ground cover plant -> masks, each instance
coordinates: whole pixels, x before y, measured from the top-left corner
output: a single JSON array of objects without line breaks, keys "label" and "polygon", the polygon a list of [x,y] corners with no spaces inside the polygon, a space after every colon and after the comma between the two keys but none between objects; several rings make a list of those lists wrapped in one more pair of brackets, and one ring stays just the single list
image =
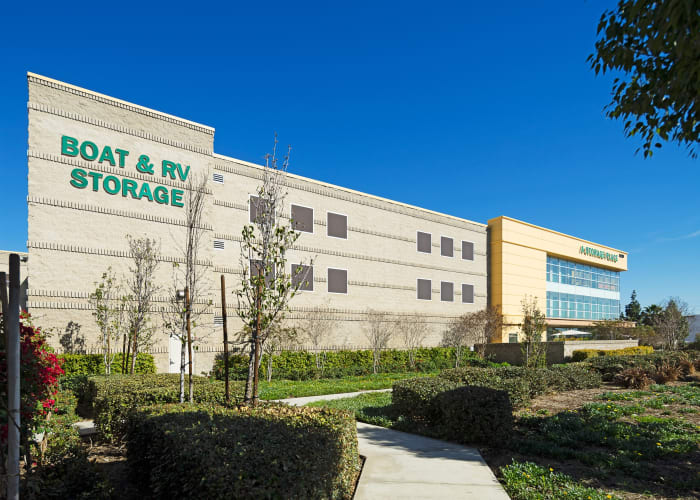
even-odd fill
[{"label": "ground cover plant", "polygon": [[128,437],[128,459],[132,472],[144,495],[154,498],[184,498],[203,499],[234,498],[313,498],[348,499],[352,497],[356,477],[360,471],[355,421],[349,412],[317,408],[293,407],[277,404],[229,409],[214,405],[176,405],[149,406],[131,415]]},{"label": "ground cover plant", "polygon": [[613,494],[584,486],[566,474],[555,472],[553,468],[545,468],[531,462],[520,462],[514,461],[509,465],[501,468],[501,475],[504,487],[511,498],[521,500],[559,499],[563,498],[581,500],[598,500],[619,499],[619,497]]},{"label": "ground cover plant", "polygon": [[[692,383],[676,383],[672,385],[652,385],[645,391],[626,391],[610,387],[541,397],[534,400],[531,407],[518,413],[513,440],[507,448],[489,448],[481,450],[488,462],[506,485],[515,481],[515,475],[506,473],[506,467],[514,457],[519,461],[532,461],[546,469],[550,467],[568,474],[582,486],[598,488],[621,498],[638,498],[641,494],[658,498],[694,498],[700,495],[700,477],[697,472],[697,465],[700,461],[700,420],[697,409],[700,399],[700,386]],[[519,480],[528,487],[507,488],[513,498],[539,498],[532,491],[547,492],[547,481],[541,481],[542,490],[537,490],[529,481]]]}]

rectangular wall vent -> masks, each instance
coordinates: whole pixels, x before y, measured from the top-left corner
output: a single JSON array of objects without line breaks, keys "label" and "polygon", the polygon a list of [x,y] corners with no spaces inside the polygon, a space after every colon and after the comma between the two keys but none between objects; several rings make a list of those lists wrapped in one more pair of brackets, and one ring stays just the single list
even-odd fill
[{"label": "rectangular wall vent", "polygon": [[224,184],[224,178],[223,174],[213,173],[213,181],[216,183]]},{"label": "rectangular wall vent", "polygon": [[224,240],[220,240],[216,239],[214,241],[214,249],[220,250],[224,250],[225,246],[225,244]]},{"label": "rectangular wall vent", "polygon": [[218,326],[222,326],[223,324],[223,316],[219,316],[215,315],[214,318],[214,325]]}]

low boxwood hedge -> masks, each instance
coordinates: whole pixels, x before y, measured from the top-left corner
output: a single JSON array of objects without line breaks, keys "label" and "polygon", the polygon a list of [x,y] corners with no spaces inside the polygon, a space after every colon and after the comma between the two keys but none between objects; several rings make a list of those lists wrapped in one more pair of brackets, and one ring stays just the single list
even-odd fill
[{"label": "low boxwood hedge", "polygon": [[[274,379],[305,380],[321,378],[337,378],[349,376],[366,375],[373,373],[373,356],[371,350],[342,350],[317,353],[305,351],[284,351],[272,357],[272,373]],[[415,366],[411,365],[408,352],[404,350],[390,349],[382,351],[380,359],[379,373],[432,372],[455,367],[455,348],[434,347],[417,349],[414,354]],[[247,374],[248,356],[232,355],[229,358],[229,378],[235,380],[244,380]],[[494,364],[478,357],[472,351],[464,350],[459,365],[482,366],[493,366]],[[213,370],[214,376],[221,381],[224,377],[224,365],[222,357],[218,357]],[[261,364],[262,369],[266,369],[268,362],[268,355],[264,354]]]},{"label": "low boxwood hedge", "polygon": [[[128,417],[138,408],[149,405],[179,402],[179,374],[153,374],[145,375],[98,377],[90,378],[86,395],[94,397],[93,404],[95,428],[102,439],[113,442],[123,439],[127,429]],[[210,380],[204,377],[193,376],[194,402],[225,404],[225,391],[223,382]],[[235,386],[230,388],[233,395],[241,389]],[[187,399],[187,385],[184,392]]]},{"label": "low boxwood hedge", "polygon": [[[101,375],[105,374],[105,369],[104,358],[102,354],[61,354],[56,357],[63,360],[62,367],[66,376],[81,374],[84,375]],[[152,354],[140,353],[136,356],[135,373],[143,374],[156,373],[156,367]],[[111,373],[118,374],[122,373],[122,366],[123,354],[117,353],[111,365]]]},{"label": "low boxwood hedge", "polygon": [[[468,367],[443,371],[439,376],[466,385],[475,385],[508,390],[514,407],[521,407],[529,403],[529,399],[547,393],[598,387],[603,383],[600,375],[585,364],[568,364],[566,365],[556,365],[546,368],[528,368],[517,366],[482,368]],[[503,385],[505,381],[522,381],[526,387],[525,395],[520,389],[519,384],[508,389]]]},{"label": "low boxwood hedge", "polygon": [[160,405],[143,408],[131,414],[128,437],[128,461],[135,480],[149,498],[185,498],[210,500],[228,498],[312,498],[351,499],[360,467],[359,462],[355,419],[349,411],[267,404],[253,408],[227,409],[219,406],[201,405]]},{"label": "low boxwood hedge", "polygon": [[508,393],[505,391],[476,386],[466,386],[443,392],[436,398],[442,414],[441,425],[441,431],[445,439],[456,442],[468,444],[502,444],[508,441],[513,429],[513,410]]},{"label": "low boxwood hedge", "polygon": [[441,413],[440,407],[437,402],[437,397],[443,392],[460,387],[463,384],[446,379],[435,377],[427,377],[425,378],[416,378],[399,381],[393,384],[392,395],[392,405],[397,412],[410,420],[428,423],[439,422]]},{"label": "low boxwood hedge", "polygon": [[654,350],[652,346],[634,346],[620,349],[609,350],[587,349],[575,350],[572,354],[571,361],[575,362],[584,361],[587,359],[600,356],[640,355],[652,354]]}]

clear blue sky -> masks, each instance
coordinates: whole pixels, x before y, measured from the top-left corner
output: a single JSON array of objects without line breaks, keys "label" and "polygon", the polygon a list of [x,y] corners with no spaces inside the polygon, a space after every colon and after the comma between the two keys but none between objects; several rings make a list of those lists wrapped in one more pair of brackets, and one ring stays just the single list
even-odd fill
[{"label": "clear blue sky", "polygon": [[446,2],[227,2],[221,5],[197,2],[179,8],[175,3],[61,3],[19,11],[7,5],[0,20],[0,179],[0,249],[25,250],[27,234],[26,184],[27,102],[26,71],[31,71],[215,127],[215,151],[256,163],[269,150],[274,131],[294,147],[291,172],[481,222],[501,214],[629,251],[629,271],[622,277],[622,298],[625,303],[634,287],[643,306],[678,294],[700,313],[700,169],[681,146],[667,145],[649,161],[634,153],[639,142],[623,138],[622,123],[606,120],[602,109],[609,101],[611,77],[595,77],[585,61],[593,48],[599,16],[615,2],[577,0],[570,2]]}]

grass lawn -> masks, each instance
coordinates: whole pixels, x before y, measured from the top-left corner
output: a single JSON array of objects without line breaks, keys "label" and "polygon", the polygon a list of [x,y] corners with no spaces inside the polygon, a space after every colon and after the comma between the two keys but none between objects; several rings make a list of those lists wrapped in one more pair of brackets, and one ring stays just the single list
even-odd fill
[{"label": "grass lawn", "polygon": [[312,396],[327,394],[334,394],[367,390],[391,388],[394,382],[408,378],[421,377],[435,375],[435,373],[422,373],[411,372],[405,373],[380,374],[348,377],[336,379],[323,379],[302,381],[280,380],[260,381],[260,398],[265,400]]},{"label": "grass lawn", "polygon": [[[569,392],[538,397],[528,408],[516,414],[516,428],[512,441],[500,448],[481,448],[484,457],[514,499],[557,498],[605,499],[612,498],[636,499],[641,498],[700,498],[700,383],[676,383],[669,385],[656,385],[645,391],[630,391],[612,387]],[[391,409],[391,393],[379,393],[312,404],[354,411],[358,420],[376,425],[401,429],[401,422]]]}]

